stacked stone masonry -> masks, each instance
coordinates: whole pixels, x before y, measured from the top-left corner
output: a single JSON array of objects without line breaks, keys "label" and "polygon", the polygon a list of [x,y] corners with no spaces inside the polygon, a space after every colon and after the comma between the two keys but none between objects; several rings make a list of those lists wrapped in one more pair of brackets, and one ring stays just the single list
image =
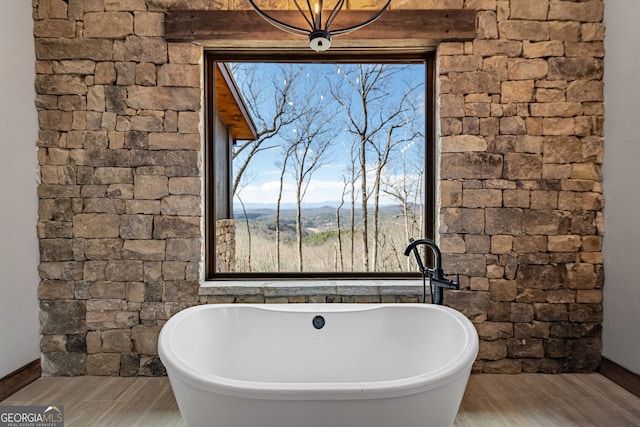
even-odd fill
[{"label": "stacked stone masonry", "polygon": [[[248,5],[239,0],[32,0],[36,56],[36,102],[39,118],[38,158],[41,174],[38,232],[41,256],[39,288],[43,371],[46,375],[163,375],[164,369],[157,355],[157,334],[166,320],[181,309],[200,303],[249,302],[417,302],[417,295],[200,295],[202,249],[202,48],[194,44],[167,42],[164,38],[164,11],[172,9],[245,9]],[[588,372],[598,368],[601,353],[603,200],[600,171],[603,139],[603,0],[395,0],[397,9],[467,8],[477,10],[477,39],[463,43],[442,42],[437,49],[440,165],[439,237],[447,271],[461,273],[462,291],[447,293],[445,303],[462,311],[476,324],[481,340],[476,372]],[[351,0],[351,9],[371,7],[371,1]]]}]

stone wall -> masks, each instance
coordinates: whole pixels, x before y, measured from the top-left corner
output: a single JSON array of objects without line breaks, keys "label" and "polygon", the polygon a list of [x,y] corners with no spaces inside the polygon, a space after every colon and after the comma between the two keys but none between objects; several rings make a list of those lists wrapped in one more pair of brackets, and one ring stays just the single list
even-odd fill
[{"label": "stone wall", "polygon": [[[415,293],[407,296],[361,295],[282,295],[270,294],[199,296],[201,251],[202,160],[200,126],[202,49],[197,45],[167,42],[163,37],[163,11],[172,8],[212,9],[247,8],[238,0],[33,0],[39,123],[40,200],[38,230],[41,256],[39,288],[43,371],[46,375],[163,375],[156,348],[158,330],[171,315],[188,306],[205,302],[416,301]],[[603,1],[519,0],[396,0],[395,8],[472,8],[478,11],[478,39],[465,43],[443,43],[438,47],[440,134],[440,239],[447,271],[462,273],[463,291],[448,293],[444,302],[463,311],[475,322],[482,340],[476,370],[486,372],[593,371],[599,363],[602,314],[602,199],[600,171],[602,144]],[[370,0],[353,1],[351,8],[370,7]]]},{"label": "stone wall", "polygon": [[216,220],[216,271],[222,273],[235,271],[236,257],[236,221],[232,219]]}]

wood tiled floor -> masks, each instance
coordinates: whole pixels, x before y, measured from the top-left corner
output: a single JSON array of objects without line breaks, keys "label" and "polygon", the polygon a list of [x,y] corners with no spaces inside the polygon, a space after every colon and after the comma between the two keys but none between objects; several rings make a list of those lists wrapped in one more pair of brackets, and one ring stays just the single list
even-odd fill
[{"label": "wood tiled floor", "polygon": [[[518,427],[588,426],[611,427],[640,426],[640,399],[598,374],[568,374],[558,375],[523,374],[519,375],[472,375],[455,426]],[[122,426],[179,427],[185,425],[181,418],[167,378],[126,378],[92,377],[59,378],[43,377],[1,403],[3,405],[64,405],[66,427]]]}]

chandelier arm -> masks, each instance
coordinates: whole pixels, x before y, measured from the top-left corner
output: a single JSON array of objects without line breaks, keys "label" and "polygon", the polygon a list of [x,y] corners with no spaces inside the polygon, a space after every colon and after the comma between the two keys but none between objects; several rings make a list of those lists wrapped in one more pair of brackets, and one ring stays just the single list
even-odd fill
[{"label": "chandelier arm", "polygon": [[316,17],[314,13],[313,8],[311,4],[310,0],[306,0],[307,5],[309,12],[311,16],[311,20],[312,22],[311,27],[312,25],[312,31],[317,29],[316,28],[321,24],[316,22]]},{"label": "chandelier arm", "polygon": [[317,4],[318,11],[317,24],[317,28],[314,29],[319,30],[322,28],[323,17],[323,14],[324,0],[319,0],[319,4]]},{"label": "chandelier arm", "polygon": [[337,35],[344,34],[355,31],[364,27],[371,24],[379,19],[388,8],[392,0],[388,0],[384,7],[377,12],[373,17],[363,23],[354,26],[331,31],[331,35]]},{"label": "chandelier arm", "polygon": [[[298,10],[304,18],[311,28],[314,28],[314,23],[311,21],[310,21],[308,17],[301,7],[298,2],[298,0],[294,0],[294,3]],[[313,20],[313,15],[312,18]]]},{"label": "chandelier arm", "polygon": [[345,2],[345,0],[340,0],[338,1],[337,1],[328,18],[325,25],[325,30],[329,31],[329,27],[333,22],[342,8]]},{"label": "chandelier arm", "polygon": [[309,30],[304,29],[287,24],[272,17],[268,15],[264,12],[257,6],[253,0],[248,0],[254,9],[260,16],[271,24],[280,29],[286,32],[293,33],[291,34],[309,35]]}]

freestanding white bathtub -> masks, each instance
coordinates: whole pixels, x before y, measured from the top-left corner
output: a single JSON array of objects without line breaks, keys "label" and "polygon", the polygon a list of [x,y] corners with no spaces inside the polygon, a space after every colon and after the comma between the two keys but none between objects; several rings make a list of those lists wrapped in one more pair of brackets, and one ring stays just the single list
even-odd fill
[{"label": "freestanding white bathtub", "polygon": [[170,319],[162,329],[159,339],[159,354],[166,368],[181,414],[190,427],[436,427],[453,425],[478,349],[478,335],[472,323],[460,313],[447,307],[424,304],[304,304],[258,305],[227,304],[195,306],[184,310]]}]

